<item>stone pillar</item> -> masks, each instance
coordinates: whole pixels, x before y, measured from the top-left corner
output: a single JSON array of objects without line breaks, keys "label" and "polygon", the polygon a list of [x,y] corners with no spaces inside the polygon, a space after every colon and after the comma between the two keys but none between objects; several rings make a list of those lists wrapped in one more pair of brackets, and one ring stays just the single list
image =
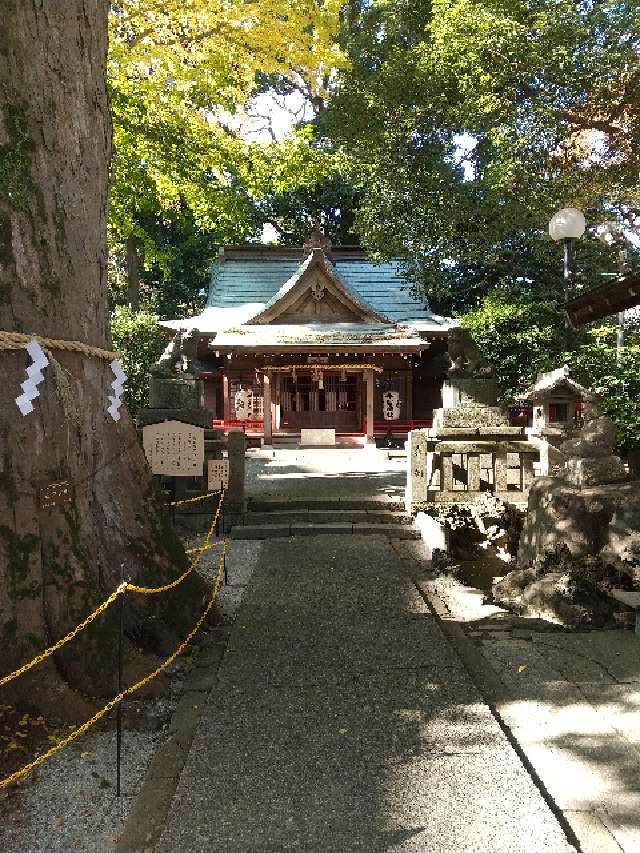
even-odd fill
[{"label": "stone pillar", "polygon": [[550,443],[546,437],[541,437],[539,445],[540,449],[539,476],[549,476],[550,466],[549,452],[550,450]]},{"label": "stone pillar", "polygon": [[534,454],[530,453],[524,453],[520,455],[521,463],[521,483],[523,492],[528,492],[534,479]]},{"label": "stone pillar", "polygon": [[367,370],[365,373],[366,389],[366,409],[367,431],[366,440],[369,445],[375,443],[374,432],[374,374],[372,370]]},{"label": "stone pillar", "polygon": [[453,458],[451,453],[442,454],[442,482],[441,491],[449,493],[453,491]]},{"label": "stone pillar", "polygon": [[481,474],[480,471],[480,457],[479,453],[469,453],[467,456],[467,488],[469,492],[480,492],[480,487]]},{"label": "stone pillar", "polygon": [[224,421],[228,421],[231,419],[230,404],[230,399],[229,378],[225,373],[222,378],[222,386],[223,408],[223,417]]},{"label": "stone pillar", "polygon": [[266,373],[263,380],[263,408],[264,430],[264,439],[263,443],[267,446],[272,445],[272,412],[271,389],[271,379],[270,374]]},{"label": "stone pillar", "polygon": [[494,462],[494,475],[495,493],[502,493],[507,491],[508,485],[508,457],[506,451],[499,451],[495,453]]},{"label": "stone pillar", "polygon": [[224,508],[226,516],[231,516],[232,519],[243,514],[245,510],[245,463],[246,437],[243,429],[231,429],[228,435],[229,484],[226,495]]},{"label": "stone pillar", "polygon": [[410,431],[405,446],[407,454],[407,485],[405,491],[405,508],[407,512],[412,513],[416,505],[426,502],[428,498],[428,482],[426,478],[426,470],[427,444],[426,435],[421,431]]}]

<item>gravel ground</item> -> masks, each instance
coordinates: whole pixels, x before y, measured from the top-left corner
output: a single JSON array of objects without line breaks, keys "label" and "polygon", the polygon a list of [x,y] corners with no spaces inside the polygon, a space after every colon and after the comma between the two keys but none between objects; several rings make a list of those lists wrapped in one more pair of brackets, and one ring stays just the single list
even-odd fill
[{"label": "gravel ground", "polygon": [[[146,769],[155,751],[164,738],[164,727],[180,697],[189,662],[183,658],[167,669],[171,679],[168,696],[152,700],[127,703],[124,717],[136,723],[123,731],[122,795],[118,800],[115,795],[116,775],[116,731],[91,731],[46,762],[18,788],[0,794],[0,849],[9,853],[101,853],[112,850],[144,777]],[[261,553],[262,542],[230,542],[227,558],[229,585],[221,588],[218,600],[218,615],[223,624],[232,622],[249,579]],[[211,581],[218,567],[219,550],[215,549],[204,556],[200,568],[202,576]],[[200,543],[201,537],[193,535],[184,538],[186,548]],[[205,645],[208,634],[205,630],[195,641]]]},{"label": "gravel ground", "polygon": [[54,853],[72,851],[84,853],[100,853],[114,849],[117,835],[154,751],[162,736],[160,732],[126,731],[123,736],[122,795],[118,801],[115,795],[116,754],[115,731],[90,733],[45,763],[17,794],[10,794],[1,805],[0,848],[15,853]]}]

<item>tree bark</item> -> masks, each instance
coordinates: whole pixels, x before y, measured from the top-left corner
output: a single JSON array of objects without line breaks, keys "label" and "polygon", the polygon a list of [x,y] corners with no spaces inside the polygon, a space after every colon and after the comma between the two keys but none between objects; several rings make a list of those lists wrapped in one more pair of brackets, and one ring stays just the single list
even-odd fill
[{"label": "tree bark", "polygon": [[[117,586],[122,574],[156,584],[176,575],[186,562],[183,550],[156,495],[128,412],[116,424],[105,411],[113,378],[108,361],[53,350],[33,413],[23,417],[15,404],[31,358],[23,351],[0,351],[3,381],[0,385],[0,638],[3,653],[0,674],[11,670],[71,629]],[[108,4],[102,0],[13,0],[5,1],[0,29],[0,328],[83,342],[109,350],[106,274],[106,217],[111,130],[105,80]],[[113,693],[115,671],[113,636],[116,630],[115,612],[108,612],[52,659],[3,689],[3,697],[45,708],[54,696],[58,711],[69,716],[87,707],[65,683],[89,696]],[[127,635],[143,648],[163,653],[193,622],[203,594],[202,584],[190,579],[174,593],[150,598],[126,596]],[[64,479],[74,482],[73,502],[46,510],[40,506],[39,489]],[[148,663],[131,651],[131,674]]]},{"label": "tree bark", "polygon": [[127,297],[130,308],[134,311],[139,311],[140,307],[140,268],[138,238],[134,235],[130,235],[126,241],[127,290]]}]

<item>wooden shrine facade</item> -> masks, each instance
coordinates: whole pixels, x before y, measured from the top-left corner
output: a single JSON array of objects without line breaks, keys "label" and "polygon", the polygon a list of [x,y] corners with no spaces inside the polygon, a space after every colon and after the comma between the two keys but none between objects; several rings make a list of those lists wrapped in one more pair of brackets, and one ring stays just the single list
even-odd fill
[{"label": "wooden shrine facade", "polygon": [[429,425],[433,409],[441,405],[441,388],[446,365],[447,331],[454,322],[432,314],[424,304],[411,296],[397,264],[373,265],[359,249],[331,249],[321,235],[315,234],[315,244],[296,250],[259,246],[225,250],[214,268],[208,306],[197,318],[162,323],[169,328],[190,331],[196,339],[193,373],[204,382],[204,405],[213,415],[214,425],[228,430],[239,426],[271,443],[274,436],[296,434],[302,429],[335,429],[337,434],[363,434],[371,442],[377,433],[400,432]]}]

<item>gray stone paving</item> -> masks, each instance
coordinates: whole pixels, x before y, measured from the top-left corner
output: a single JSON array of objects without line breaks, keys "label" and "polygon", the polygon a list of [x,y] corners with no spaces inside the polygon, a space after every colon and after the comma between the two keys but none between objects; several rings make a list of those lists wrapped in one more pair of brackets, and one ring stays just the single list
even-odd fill
[{"label": "gray stone paving", "polygon": [[246,460],[246,488],[248,493],[255,496],[314,497],[335,497],[337,492],[343,497],[366,495],[371,497],[391,495],[403,499],[406,480],[406,459],[400,458],[389,459],[387,451],[371,447],[352,449],[312,449],[284,448],[264,449],[248,452]]},{"label": "gray stone paving", "polygon": [[486,680],[486,694],[578,837],[583,853],[638,853],[640,849],[640,639],[631,631],[618,630],[566,633],[540,620],[519,618],[482,603],[482,595],[450,578],[425,581],[424,587],[446,622],[464,625],[467,635],[479,651],[478,670]]},{"label": "gray stone paving", "polygon": [[419,853],[571,851],[563,832],[404,571],[396,551],[381,537],[350,537],[348,542],[322,536],[264,542],[260,560],[234,625],[229,646],[188,757],[157,853],[225,851],[229,853],[384,853]]}]

